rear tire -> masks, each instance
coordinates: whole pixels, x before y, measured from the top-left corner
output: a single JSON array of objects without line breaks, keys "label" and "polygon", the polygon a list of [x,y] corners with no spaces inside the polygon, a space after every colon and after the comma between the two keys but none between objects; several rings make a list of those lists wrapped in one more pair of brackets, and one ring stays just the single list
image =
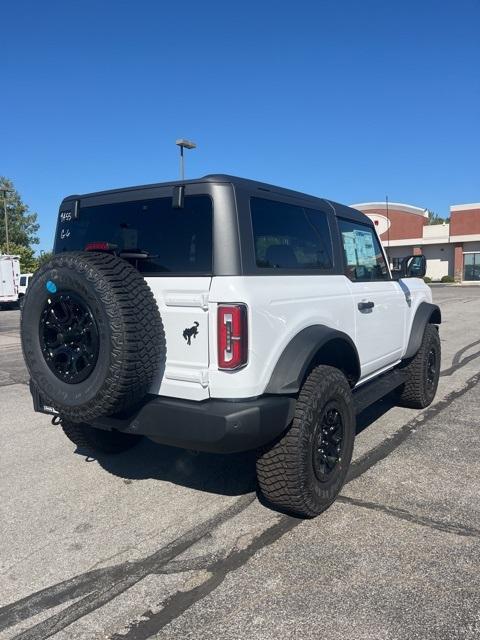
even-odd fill
[{"label": "rear tire", "polygon": [[142,438],[141,436],[132,434],[125,434],[115,430],[109,431],[98,429],[84,423],[75,423],[66,421],[62,421],[61,426],[66,436],[79,448],[88,450],[94,453],[117,454],[125,451],[135,446]]},{"label": "rear tire", "polygon": [[434,398],[437,390],[440,372],[441,354],[441,348],[439,335],[437,327],[431,324],[426,325],[420,348],[415,355],[403,369],[407,374],[407,380],[399,389],[399,404],[406,407],[419,409],[423,409],[430,405]]},{"label": "rear tire", "polygon": [[257,478],[260,491],[266,502],[276,509],[302,517],[314,517],[329,507],[335,499],[344,484],[352,456],[355,434],[355,417],[350,387],[342,372],[332,366],[320,365],[311,372],[303,385],[297,402],[294,419],[288,431],[276,442],[267,449],[260,452],[257,461]]}]

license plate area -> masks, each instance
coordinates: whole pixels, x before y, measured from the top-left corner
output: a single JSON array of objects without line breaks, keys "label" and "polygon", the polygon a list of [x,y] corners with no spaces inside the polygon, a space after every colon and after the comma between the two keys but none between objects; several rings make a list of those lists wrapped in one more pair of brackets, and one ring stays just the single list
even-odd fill
[{"label": "license plate area", "polygon": [[40,393],[34,384],[30,380],[30,391],[32,396],[34,409],[35,412],[43,413],[49,415],[59,415],[55,408],[48,405],[44,401]]}]

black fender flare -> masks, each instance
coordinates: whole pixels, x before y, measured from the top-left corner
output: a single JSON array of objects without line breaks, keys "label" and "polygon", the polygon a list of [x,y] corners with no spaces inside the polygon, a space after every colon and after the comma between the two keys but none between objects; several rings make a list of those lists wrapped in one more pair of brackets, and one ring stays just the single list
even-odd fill
[{"label": "black fender flare", "polygon": [[424,332],[427,324],[441,324],[441,312],[439,307],[431,303],[421,302],[416,311],[411,328],[409,340],[405,354],[402,359],[407,359],[413,357],[417,352],[421,345]]},{"label": "black fender flare", "polygon": [[295,394],[299,391],[308,369],[314,360],[319,350],[331,343],[338,347],[343,344],[352,357],[348,368],[355,383],[360,376],[360,363],[358,353],[354,343],[348,335],[340,331],[324,325],[313,325],[305,328],[295,335],[285,348],[276,364],[264,393],[277,394]]}]

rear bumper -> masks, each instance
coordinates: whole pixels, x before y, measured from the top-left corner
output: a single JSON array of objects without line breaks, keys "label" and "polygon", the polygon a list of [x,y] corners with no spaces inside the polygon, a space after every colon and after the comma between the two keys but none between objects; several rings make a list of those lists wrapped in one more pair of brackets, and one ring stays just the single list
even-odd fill
[{"label": "rear bumper", "polygon": [[[94,420],[93,427],[110,430],[114,429],[127,433],[144,435],[161,444],[202,451],[222,453],[231,453],[251,450],[267,444],[280,435],[292,420],[295,408],[295,399],[285,396],[264,396],[252,400],[236,401],[229,401],[214,399],[198,402],[155,396],[149,396],[146,402],[128,417],[104,417]],[[54,413],[44,406],[41,399],[32,386],[35,410],[45,413]]]}]

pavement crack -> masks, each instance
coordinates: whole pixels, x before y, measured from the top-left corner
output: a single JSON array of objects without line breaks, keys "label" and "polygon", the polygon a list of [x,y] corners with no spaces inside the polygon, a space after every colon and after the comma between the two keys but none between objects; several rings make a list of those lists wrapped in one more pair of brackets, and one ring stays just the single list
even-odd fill
[{"label": "pavement crack", "polygon": [[[239,568],[260,550],[272,544],[303,521],[285,515],[242,548],[235,548],[225,557],[225,549],[220,556],[204,556],[182,561],[175,559],[214,530],[246,509],[255,499],[254,494],[247,494],[223,511],[213,516],[147,557],[139,560],[93,570],[47,588],[8,605],[0,609],[0,630],[11,627],[44,611],[65,603],[71,603],[57,613],[15,636],[16,640],[38,640],[50,637],[86,615],[98,609],[136,584],[148,575],[165,573],[201,570],[212,574],[205,581],[189,590],[177,592],[165,601],[163,608],[155,614],[147,610],[143,618],[131,624],[125,634],[112,636],[113,640],[140,640],[155,634],[193,605],[207,596],[219,586],[228,574]],[[444,398],[406,423],[390,438],[353,462],[347,481],[356,479],[389,455],[417,430],[433,420],[438,414],[477,385],[480,380],[480,374],[476,374],[467,381],[461,389],[453,391]],[[393,516],[460,535],[478,537],[480,533],[475,530],[430,520],[401,510],[373,503],[363,503],[356,505],[384,512]]]},{"label": "pavement crack", "polygon": [[411,435],[417,430],[433,419],[453,402],[467,393],[479,383],[480,379],[480,374],[477,373],[466,381],[463,387],[457,390],[451,392],[441,400],[428,408],[405,424],[393,435],[360,457],[352,463],[348,475],[347,482],[357,479],[372,467],[383,460],[402,444]]},{"label": "pavement crack", "polygon": [[303,521],[283,514],[275,524],[265,530],[246,547],[232,551],[227,557],[211,564],[203,567],[204,571],[210,573],[210,577],[199,585],[188,591],[178,591],[165,601],[163,608],[154,614],[151,610],[145,611],[138,620],[130,624],[127,631],[110,636],[110,640],[144,640],[156,634],[163,628],[182,614],[193,605],[202,600],[216,589],[230,573],[241,567],[260,550],[269,546],[277,541],[287,533],[300,524]]},{"label": "pavement crack", "polygon": [[255,495],[247,494],[223,511],[214,515],[147,557],[134,562],[125,562],[118,565],[93,570],[52,586],[5,606],[0,609],[0,631],[13,626],[44,611],[75,599],[82,598],[54,615],[15,636],[15,640],[37,640],[50,637],[82,617],[99,608],[133,586],[149,574],[162,573],[162,568],[175,558],[183,553],[211,532],[249,507],[255,499]]},{"label": "pavement crack", "polygon": [[463,354],[472,348],[480,344],[480,339],[473,342],[463,347],[463,348],[456,352],[452,360],[452,365],[446,369],[442,370],[440,374],[440,377],[450,376],[454,373],[459,369],[465,366],[473,360],[480,356],[480,350],[468,356],[461,361]]},{"label": "pavement crack", "polygon": [[415,524],[448,533],[465,537],[469,537],[480,538],[480,529],[465,526],[460,524],[443,522],[424,516],[414,514],[404,509],[372,502],[365,501],[342,495],[337,498],[338,502],[355,506],[383,513],[390,516]]}]

